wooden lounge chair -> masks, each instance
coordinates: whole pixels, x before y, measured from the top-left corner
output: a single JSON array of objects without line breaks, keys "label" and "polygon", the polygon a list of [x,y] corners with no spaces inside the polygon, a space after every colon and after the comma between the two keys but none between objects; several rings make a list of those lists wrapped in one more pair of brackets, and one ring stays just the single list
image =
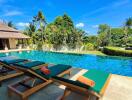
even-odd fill
[{"label": "wooden lounge chair", "polygon": [[[38,68],[42,66],[46,66],[48,65],[44,62],[37,61],[33,61],[25,59],[21,59],[13,56],[9,56],[7,57],[1,57],[0,60],[0,65],[2,65],[2,68],[0,72],[1,72],[0,81],[1,82],[6,79],[12,78],[16,76],[18,76],[24,74],[24,72],[22,70],[22,65],[25,69],[26,68],[30,67],[31,69],[31,67],[35,69],[36,68]],[[20,64],[19,65],[19,66],[16,65]],[[14,74],[13,72],[14,70]]]},{"label": "wooden lounge chair", "polygon": [[14,65],[21,70],[25,70],[24,71],[28,69],[32,69],[33,70],[38,69],[44,66],[48,66],[48,64],[44,62],[39,61],[35,61],[31,60],[33,61],[29,60],[27,62],[23,62],[15,63]]},{"label": "wooden lounge chair", "polygon": [[15,63],[27,61],[24,59],[22,59],[13,57],[9,56],[11,57],[0,57],[0,84],[1,84],[3,80],[4,80],[18,76],[23,74],[23,72],[16,68],[13,64]]},{"label": "wooden lounge chair", "polygon": [[[58,76],[60,77],[66,74],[69,74],[70,76],[71,66],[66,65],[62,65],[58,64],[60,65],[54,65],[49,67],[49,69],[51,73],[48,75],[43,74],[40,69],[41,68],[35,68],[35,69],[31,67],[25,68],[21,66],[22,68],[22,69],[28,77],[28,78],[25,79],[21,81],[8,86],[8,93],[10,97],[12,93],[14,93],[18,95],[23,100],[28,100],[28,97],[39,90],[51,83],[54,82],[51,79],[52,76]],[[21,90],[18,88],[22,87],[22,90]],[[19,64],[16,65],[19,66]],[[29,83],[30,81],[30,85]]]},{"label": "wooden lounge chair", "polygon": [[66,86],[63,96],[62,95],[61,100],[64,100],[66,96],[68,96],[72,90],[72,92],[75,92],[83,95],[87,98],[85,99],[88,100],[93,96],[97,97],[96,98],[96,100],[98,100],[103,95],[108,84],[111,76],[112,75],[101,71],[95,70],[90,70],[86,72],[83,76],[85,76],[85,77],[93,80],[94,82],[95,80],[95,86],[93,87],[91,87],[82,83],[78,81],[74,81],[66,79],[59,77],[52,77],[52,80],[56,82],[58,82],[63,85]]}]

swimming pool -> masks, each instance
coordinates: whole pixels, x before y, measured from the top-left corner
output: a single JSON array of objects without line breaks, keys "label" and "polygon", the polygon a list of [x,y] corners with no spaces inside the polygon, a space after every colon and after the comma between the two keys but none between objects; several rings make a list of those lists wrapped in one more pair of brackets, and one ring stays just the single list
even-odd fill
[{"label": "swimming pool", "polygon": [[52,52],[36,51],[31,51],[29,52],[26,51],[22,52],[13,52],[6,54],[2,54],[1,52],[0,56],[4,56],[4,55],[8,56],[12,55],[13,56],[17,56],[23,58],[35,60],[47,62],[47,63],[62,64],[70,65],[75,67],[87,69],[96,69],[108,72],[115,74],[117,74],[127,76],[132,76],[132,58],[122,57],[117,57],[105,56],[101,56],[85,54],[72,54],[58,53]]}]

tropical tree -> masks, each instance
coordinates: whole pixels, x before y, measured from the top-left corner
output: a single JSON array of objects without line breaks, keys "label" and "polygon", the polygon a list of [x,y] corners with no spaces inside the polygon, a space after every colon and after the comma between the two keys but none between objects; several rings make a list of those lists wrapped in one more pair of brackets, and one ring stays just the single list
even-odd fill
[{"label": "tropical tree", "polygon": [[47,41],[46,40],[45,28],[47,23],[45,17],[42,12],[43,11],[39,11],[37,16],[38,20],[37,20],[39,23],[40,28],[39,29],[40,34],[41,32],[42,42],[43,42]]},{"label": "tropical tree", "polygon": [[34,23],[32,21],[27,28],[26,26],[26,28],[23,33],[31,37],[30,42],[30,44],[36,44],[38,40],[36,36],[36,29],[37,29]]},{"label": "tropical tree", "polygon": [[15,30],[16,28],[12,21],[8,21],[10,22],[4,22],[8,25],[7,26],[14,28]]},{"label": "tropical tree", "polygon": [[[30,36],[31,37],[30,42],[30,44],[36,44],[38,48],[38,49],[42,49],[42,46],[47,44],[51,46],[55,49],[58,50],[62,48],[64,46],[70,49],[74,49],[79,48],[82,46],[86,50],[93,50],[99,46],[120,46],[128,44],[132,44],[132,18],[129,18],[127,19],[123,28],[112,28],[108,25],[107,24],[103,24],[99,25],[98,33],[97,36],[90,36],[85,34],[85,31],[81,30],[82,29],[75,28],[74,24],[71,18],[66,14],[65,14],[61,16],[57,16],[53,22],[49,23],[47,23],[46,19],[42,11],[39,11],[37,15],[33,17],[33,19],[29,26],[25,29],[24,34],[26,34]],[[12,23],[9,23],[10,26],[12,26]]]},{"label": "tropical tree", "polygon": [[106,24],[100,24],[98,30],[98,34],[103,33],[108,33],[110,30],[110,26]]},{"label": "tropical tree", "polygon": [[112,46],[123,46],[121,45],[125,44],[124,39],[125,34],[123,28],[111,28],[111,40],[112,44],[111,42]]},{"label": "tropical tree", "polygon": [[89,36],[84,36],[83,39],[83,43],[91,43],[96,44],[97,42],[97,36],[91,35]]},{"label": "tropical tree", "polygon": [[125,37],[124,38],[125,44],[126,46],[128,41],[127,37],[128,39],[128,34],[132,26],[132,18],[130,17],[131,18],[126,19],[125,26],[124,24],[124,29]]},{"label": "tropical tree", "polygon": [[131,17],[127,19],[126,18],[125,27],[129,29],[132,27],[132,17]]},{"label": "tropical tree", "polygon": [[49,37],[48,40],[50,40],[50,44],[51,42],[56,49],[61,47],[62,46],[66,46],[66,47],[68,46],[70,48],[76,48],[77,44],[81,44],[82,40],[82,38],[84,31],[75,28],[73,22],[70,17],[66,14],[62,15],[64,16],[59,16],[51,23],[47,25],[46,30],[46,35],[47,33]]},{"label": "tropical tree", "polygon": [[111,29],[109,25],[105,24],[101,24],[102,25],[99,25],[98,34],[98,38],[97,42],[98,40],[98,45],[101,46],[106,46],[111,44]]}]

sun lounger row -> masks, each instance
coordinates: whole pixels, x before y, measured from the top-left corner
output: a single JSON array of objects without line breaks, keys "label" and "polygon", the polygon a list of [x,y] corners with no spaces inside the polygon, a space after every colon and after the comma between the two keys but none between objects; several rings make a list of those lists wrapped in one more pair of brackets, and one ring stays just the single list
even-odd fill
[{"label": "sun lounger row", "polygon": [[[109,82],[111,74],[96,70],[91,70],[87,71],[84,75],[81,75],[86,78],[94,81],[94,86],[91,86],[83,83],[78,80],[77,81],[73,81],[68,79],[63,78],[63,76],[67,74],[70,75],[72,66],[67,65],[63,65],[61,64],[49,66],[49,64],[43,63],[45,62],[26,60],[28,59],[22,59],[14,57],[1,57],[0,60],[0,64],[2,65],[3,69],[4,71],[5,70],[5,68],[9,69],[16,70],[17,73],[21,73],[20,75],[25,74],[23,75],[29,76],[24,79],[16,83],[10,84],[8,87],[8,95],[11,96],[13,92],[14,93],[21,97],[22,100],[28,100],[28,98],[29,96],[43,88],[49,84],[50,84],[53,82],[57,82],[61,84],[66,86],[63,96],[62,95],[61,100],[64,100],[67,95],[72,91],[83,94],[88,99],[90,99],[93,95],[98,99],[103,95],[106,88]],[[0,82],[1,82],[6,79],[13,78],[11,77],[19,76],[15,73],[14,75],[8,75],[8,69],[6,73],[6,70],[4,75],[0,76]],[[21,85],[23,88],[21,91],[19,88]],[[45,72],[42,71],[44,70]],[[3,70],[3,74],[4,72]]]},{"label": "sun lounger row", "polygon": [[7,57],[1,57],[0,60],[0,75],[1,75],[0,79],[0,83],[2,83],[2,81],[7,79],[11,78],[24,74],[24,73],[21,69],[20,71],[20,67],[15,65],[17,63],[22,63],[28,66],[29,63],[29,67],[35,66],[34,67],[40,66],[44,65],[42,66],[47,65],[43,62],[36,61],[32,61],[25,59],[21,59],[13,56],[9,56]]}]

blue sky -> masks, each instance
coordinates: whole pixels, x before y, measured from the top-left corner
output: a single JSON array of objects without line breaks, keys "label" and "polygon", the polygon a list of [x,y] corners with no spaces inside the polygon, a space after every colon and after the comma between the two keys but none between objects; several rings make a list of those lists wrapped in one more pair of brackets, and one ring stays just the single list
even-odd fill
[{"label": "blue sky", "polygon": [[73,20],[76,27],[84,29],[87,32],[91,35],[95,35],[97,33],[98,25],[100,24],[104,24],[104,23],[108,24],[112,27],[119,27],[123,26],[124,21],[129,17],[132,17],[132,0],[0,0],[0,20],[13,21],[15,24],[19,29],[23,29],[32,19],[33,16],[36,15],[39,10],[42,10],[45,16],[47,21],[50,22],[54,20],[58,15],[62,15],[65,13],[67,13]]}]

